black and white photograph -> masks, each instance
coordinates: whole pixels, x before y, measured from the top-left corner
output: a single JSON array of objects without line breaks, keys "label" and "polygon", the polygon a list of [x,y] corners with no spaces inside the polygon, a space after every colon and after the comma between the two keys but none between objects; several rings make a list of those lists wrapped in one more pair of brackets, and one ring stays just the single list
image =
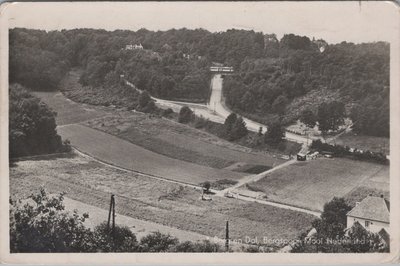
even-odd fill
[{"label": "black and white photograph", "polygon": [[[359,253],[367,253],[375,258],[366,262],[389,262],[399,258],[398,204],[400,195],[395,150],[399,149],[396,130],[399,114],[394,112],[399,94],[398,72],[399,57],[399,6],[394,2],[357,1],[339,2],[228,2],[10,2],[1,6],[2,25],[1,118],[1,191],[2,249],[10,260],[24,254],[32,254],[32,263],[42,262],[33,254],[64,253],[86,253],[97,264],[96,255],[117,253],[145,255],[151,253],[201,253],[208,263],[217,255],[242,255],[235,263],[251,263],[247,258],[266,258],[274,253],[281,254],[281,263],[294,256],[338,253],[330,258],[330,263],[339,262],[340,254],[356,260]],[[51,263],[67,264],[69,260],[55,260]],[[254,253],[263,253],[265,257],[255,257]]]}]

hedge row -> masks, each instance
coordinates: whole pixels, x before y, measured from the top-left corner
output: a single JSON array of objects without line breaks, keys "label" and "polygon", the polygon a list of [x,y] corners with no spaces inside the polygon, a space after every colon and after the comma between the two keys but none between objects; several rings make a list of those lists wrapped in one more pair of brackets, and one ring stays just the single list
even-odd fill
[{"label": "hedge row", "polygon": [[331,145],[327,143],[324,143],[320,140],[313,140],[311,148],[319,151],[320,152],[332,152],[335,156],[342,157],[348,157],[359,160],[366,161],[370,161],[379,163],[384,164],[389,164],[389,160],[387,159],[386,155],[380,152],[372,152],[368,150],[366,151],[356,149],[352,149],[347,146],[335,145]]}]

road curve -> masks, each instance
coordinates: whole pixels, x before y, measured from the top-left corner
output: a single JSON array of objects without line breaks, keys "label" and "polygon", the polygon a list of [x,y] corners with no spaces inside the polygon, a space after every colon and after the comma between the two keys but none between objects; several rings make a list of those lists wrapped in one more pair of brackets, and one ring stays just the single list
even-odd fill
[{"label": "road curve", "polygon": [[[224,123],[225,119],[233,112],[224,105],[222,94],[222,89],[223,79],[221,74],[216,74],[212,76],[211,85],[211,94],[210,99],[207,105],[187,102],[176,101],[166,100],[150,96],[155,101],[156,105],[162,108],[171,108],[175,112],[179,113],[180,109],[184,106],[188,106],[193,110],[196,115],[201,116],[210,120],[211,121],[219,123]],[[244,122],[246,123],[246,127],[251,131],[258,132],[260,127],[262,128],[264,133],[267,129],[267,126],[247,118],[243,117]],[[297,135],[286,131],[286,139],[299,143],[303,144],[307,144],[308,142],[307,138],[303,136]],[[139,91],[135,86],[135,85],[128,81],[125,81],[127,85]]]},{"label": "road curve", "polygon": [[[211,86],[211,93],[210,100],[207,106],[214,112],[225,119],[232,111],[227,108],[224,104],[222,92],[222,88],[223,80],[221,74],[217,74],[212,77]],[[244,117],[243,116],[243,120],[244,120],[248,129],[255,132],[258,132],[260,127],[263,129],[263,132],[267,131],[266,125],[257,122]],[[297,142],[303,144],[307,144],[307,139],[306,137],[287,132],[286,133],[286,139]]]}]

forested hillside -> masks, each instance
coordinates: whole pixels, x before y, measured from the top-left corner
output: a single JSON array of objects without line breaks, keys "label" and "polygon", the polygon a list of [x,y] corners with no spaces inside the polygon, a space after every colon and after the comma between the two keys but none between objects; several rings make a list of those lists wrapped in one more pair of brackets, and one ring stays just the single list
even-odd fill
[{"label": "forested hillside", "polygon": [[[22,29],[12,29],[10,33],[10,82],[18,82],[36,90],[54,90],[67,70],[74,67],[82,68],[83,72],[80,80],[82,85],[102,90],[120,91],[122,77],[132,82],[141,90],[147,90],[151,95],[167,99],[179,99],[205,102],[208,96],[209,90],[210,75],[208,69],[212,61],[238,66],[245,57],[255,57],[263,55],[263,34],[251,31],[233,30],[221,33],[211,33],[205,30],[189,30],[185,29],[153,32],[142,29],[136,32],[130,31],[119,31],[109,32],[102,30],[81,29],[45,32],[45,31]],[[143,49],[127,49],[129,45],[142,45]]]},{"label": "forested hillside", "polygon": [[126,101],[119,101],[114,98],[129,98],[135,103],[139,94],[133,89],[124,84],[125,79],[135,84],[138,89],[147,91],[153,96],[167,99],[197,102],[206,102],[209,94],[210,74],[207,69],[214,63],[220,63],[234,67],[237,74],[224,78],[224,91],[227,105],[238,113],[263,122],[269,122],[279,117],[285,125],[297,119],[303,110],[308,109],[315,113],[323,102],[339,101],[345,104],[347,115],[354,121],[354,130],[358,133],[380,136],[389,136],[389,44],[383,43],[354,44],[345,42],[329,46],[324,40],[316,40],[290,34],[278,40],[275,35],[243,30],[230,30],[223,32],[212,33],[202,29],[190,30],[184,29],[153,32],[143,29],[136,31],[117,30],[110,32],[104,30],[80,29],[44,32],[38,30],[14,29],[10,31],[10,81],[19,83],[35,90],[57,90],[62,79],[70,69],[79,69],[81,88],[64,88],[75,100],[84,99],[92,104],[108,102],[96,98],[113,95],[112,103],[127,105]]},{"label": "forested hillside", "polygon": [[304,110],[309,110],[316,114],[319,106],[325,102],[337,101],[345,104],[347,113],[354,123],[354,132],[378,136],[389,136],[389,44],[385,43],[352,44],[344,42],[339,44],[326,46],[323,52],[313,45],[315,42],[292,35],[285,35],[280,42],[275,57],[267,57],[254,59],[246,58],[242,63],[236,75],[225,78],[224,89],[227,104],[234,110],[240,113],[248,114],[254,118],[264,122],[279,117],[286,123],[294,122]]}]

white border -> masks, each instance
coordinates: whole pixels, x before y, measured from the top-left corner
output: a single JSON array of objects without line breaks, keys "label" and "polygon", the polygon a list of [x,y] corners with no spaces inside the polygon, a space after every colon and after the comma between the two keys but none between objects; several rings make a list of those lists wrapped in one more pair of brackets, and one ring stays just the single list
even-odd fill
[{"label": "white border", "polygon": [[[1,43],[0,50],[1,67],[0,72],[0,155],[0,187],[1,191],[0,204],[0,262],[12,264],[94,264],[102,265],[115,264],[180,264],[192,265],[207,264],[229,264],[233,265],[254,264],[364,264],[394,263],[399,262],[400,249],[399,244],[400,237],[399,210],[400,194],[399,165],[400,159],[399,155],[400,147],[399,128],[400,111],[399,107],[400,93],[400,69],[399,65],[400,59],[400,33],[399,26],[397,26],[397,35],[392,36],[391,42],[391,58],[390,63],[391,75],[390,79],[391,89],[391,97],[390,101],[391,107],[391,167],[390,171],[391,177],[391,233],[392,241],[390,254],[271,254],[234,253],[228,254],[176,254],[172,253],[160,254],[77,254],[9,254],[9,200],[8,143],[8,34],[9,8],[17,8],[25,3],[3,3],[0,8],[0,39]],[[400,26],[399,8],[392,2],[380,2],[384,4],[393,5],[394,13],[382,14],[382,19],[395,16]],[[54,8],[61,8],[64,3],[60,2]],[[317,9],[321,2],[315,2],[315,8]],[[219,3],[210,1],[210,6]],[[291,5],[287,1],[281,5]],[[136,2],[131,5],[139,5],[141,2]],[[40,5],[45,3],[36,3],[40,9]],[[106,3],[111,6],[115,3]],[[93,5],[99,4],[93,1]],[[340,2],[335,2],[340,6]],[[81,3],[73,3],[78,5]]]}]

